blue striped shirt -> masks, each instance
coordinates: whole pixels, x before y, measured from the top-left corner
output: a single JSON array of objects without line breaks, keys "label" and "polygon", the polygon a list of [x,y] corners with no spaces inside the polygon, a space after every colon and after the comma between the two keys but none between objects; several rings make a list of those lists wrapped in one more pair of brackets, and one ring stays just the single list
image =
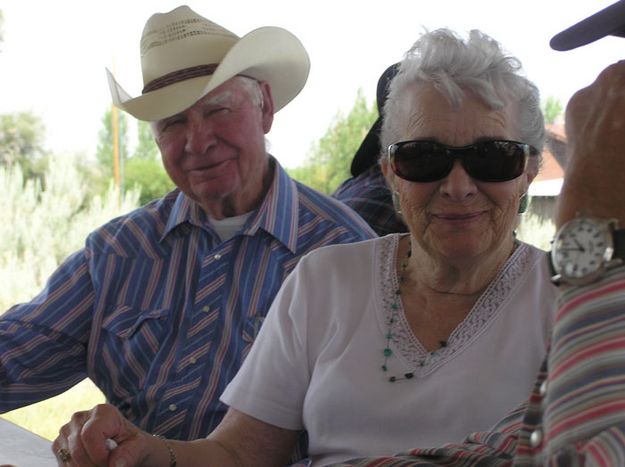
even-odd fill
[{"label": "blue striped shirt", "polygon": [[379,164],[375,164],[364,172],[343,182],[337,189],[332,196],[346,204],[359,214],[374,230],[380,236],[384,236],[390,233],[401,233],[409,231],[401,218],[396,211],[393,205],[391,193],[386,183]]},{"label": "blue striped shirt", "polygon": [[217,399],[240,367],[282,282],[302,255],[319,246],[363,240],[375,235],[365,222],[345,205],[296,182],[276,162],[273,183],[259,208],[249,217],[241,233],[221,243],[202,208],[177,190],[127,215],[117,218],[90,234],[83,249],[70,256],[50,278],[44,290],[29,303],[14,306],[0,317],[0,413],[54,396],[89,376],[120,411],[142,429],[176,439],[190,439],[206,436],[218,423],[228,408]]}]

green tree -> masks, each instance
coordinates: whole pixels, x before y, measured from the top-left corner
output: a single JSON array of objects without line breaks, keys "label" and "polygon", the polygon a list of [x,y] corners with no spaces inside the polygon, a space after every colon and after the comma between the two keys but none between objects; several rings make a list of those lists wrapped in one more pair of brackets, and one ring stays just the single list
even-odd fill
[{"label": "green tree", "polygon": [[160,160],[154,159],[145,159],[134,156],[126,161],[125,166],[125,190],[140,190],[140,196],[139,201],[141,205],[145,204],[154,199],[162,197],[163,195],[172,190],[175,186],[165,171]]},{"label": "green tree", "polygon": [[[111,109],[108,109],[102,118],[102,126],[98,136],[98,144],[96,150],[96,157],[103,176],[110,180],[114,174],[113,143],[112,114]],[[122,112],[117,112],[118,118],[119,146],[120,161],[128,156],[128,120],[126,114]]]},{"label": "green tree", "polygon": [[15,166],[19,166],[25,178],[30,179],[42,172],[47,154],[43,147],[43,142],[45,134],[45,127],[40,117],[28,112],[20,112],[0,115],[0,165],[9,169]]},{"label": "green tree", "polygon": [[350,176],[350,167],[353,156],[377,117],[377,107],[373,104],[367,104],[363,91],[359,89],[353,106],[349,113],[345,116],[339,112],[334,118],[326,133],[313,146],[302,166],[287,171],[294,178],[314,188],[327,194],[331,193],[346,179]]},{"label": "green tree", "polygon": [[147,159],[160,160],[160,152],[155,142],[151,127],[148,122],[137,120],[137,144],[133,156],[140,159]]},{"label": "green tree", "polygon": [[559,99],[549,95],[543,105],[543,111],[546,124],[553,124],[558,116],[562,115],[563,108],[562,104]]},{"label": "green tree", "polygon": [[172,190],[175,186],[167,174],[162,165],[159,150],[155,142],[153,133],[149,123],[142,121],[137,121],[137,144],[133,153],[133,156],[126,160],[125,165],[125,185],[130,189],[141,189],[140,202],[142,205],[154,199],[161,197],[168,192]]},{"label": "green tree", "polygon": [[[137,120],[137,144],[132,152],[128,149],[129,145],[128,131],[129,123],[127,114],[119,112],[120,158],[122,162],[123,184],[123,191],[124,195],[129,191],[140,191],[139,203],[142,205],[165,194],[175,186],[166,173],[160,160],[160,153],[154,139],[149,123]],[[99,168],[98,192],[102,193],[107,187],[113,176],[113,155],[111,111],[105,113],[102,122],[103,126],[99,134],[99,144],[96,152]]]}]

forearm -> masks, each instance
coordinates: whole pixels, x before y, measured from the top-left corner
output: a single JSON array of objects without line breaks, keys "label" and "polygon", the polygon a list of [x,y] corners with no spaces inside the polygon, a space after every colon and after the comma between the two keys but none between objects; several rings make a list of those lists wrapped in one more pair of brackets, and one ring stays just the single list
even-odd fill
[{"label": "forearm", "polygon": [[600,282],[588,287],[567,289],[560,298],[559,308],[555,319],[553,339],[549,360],[549,377],[546,394],[546,408],[544,418],[545,439],[548,440],[547,452],[552,455],[564,450],[576,452],[583,448],[578,444],[601,444],[610,439],[621,439],[609,449],[625,456],[623,437],[614,437],[609,433],[621,432],[625,426],[625,357],[625,270],[619,269]]},{"label": "forearm", "polygon": [[86,337],[89,333],[90,315],[94,295],[83,252],[78,252],[67,259],[51,276],[44,290],[30,302],[17,305],[0,315],[0,412],[10,410],[57,395],[86,377]]},{"label": "forearm", "polygon": [[170,467],[175,459],[177,467],[193,467],[203,465],[210,467],[239,467],[242,465],[239,459],[224,446],[215,440],[207,439],[203,439],[192,441],[179,441],[165,440],[154,437],[152,455],[143,464],[147,466],[161,467]]}]

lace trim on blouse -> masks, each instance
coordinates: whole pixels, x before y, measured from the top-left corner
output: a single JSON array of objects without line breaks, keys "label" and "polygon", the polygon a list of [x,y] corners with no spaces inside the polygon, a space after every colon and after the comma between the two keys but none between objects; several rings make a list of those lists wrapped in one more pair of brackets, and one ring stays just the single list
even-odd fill
[{"label": "lace trim on blouse", "polygon": [[[413,371],[416,377],[430,374],[443,365],[474,340],[487,328],[489,323],[497,316],[509,298],[511,290],[518,284],[518,280],[524,273],[533,256],[531,249],[527,244],[519,243],[518,246],[495,278],[480,297],[466,317],[454,330],[449,337],[446,347],[430,352],[426,350],[411,330],[406,318],[401,300],[398,304],[399,308],[396,313],[397,318],[391,326],[390,330],[393,336],[391,345],[394,351],[394,360],[399,359]],[[391,306],[396,303],[395,291],[398,287],[398,279],[395,259],[401,235],[390,235],[381,239],[376,255],[380,284],[382,306],[378,308],[378,318],[384,337],[388,330],[388,318],[392,314]],[[388,364],[390,368],[400,363],[389,360]],[[380,340],[380,350],[385,346]]]}]

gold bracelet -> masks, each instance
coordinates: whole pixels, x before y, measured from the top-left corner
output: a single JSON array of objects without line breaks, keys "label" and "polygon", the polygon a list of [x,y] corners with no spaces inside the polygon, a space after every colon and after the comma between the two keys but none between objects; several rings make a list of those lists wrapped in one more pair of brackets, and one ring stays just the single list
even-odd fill
[{"label": "gold bracelet", "polygon": [[177,460],[174,452],[171,446],[168,441],[164,436],[156,434],[153,435],[153,436],[163,441],[169,453],[169,467],[176,467],[177,465]]}]

